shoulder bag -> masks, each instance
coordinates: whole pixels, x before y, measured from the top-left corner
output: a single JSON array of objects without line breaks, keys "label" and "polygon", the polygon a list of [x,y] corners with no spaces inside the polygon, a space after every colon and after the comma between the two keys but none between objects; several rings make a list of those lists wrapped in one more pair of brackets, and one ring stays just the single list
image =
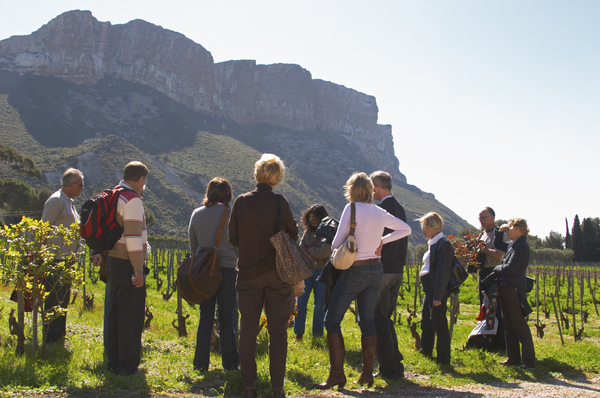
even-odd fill
[{"label": "shoulder bag", "polygon": [[269,239],[276,251],[276,267],[279,278],[285,283],[294,285],[313,275],[316,265],[315,261],[311,258],[309,254],[305,251],[294,241],[290,238],[283,225],[283,220],[281,216],[281,211],[280,202],[281,198],[278,194],[277,199],[277,210],[279,222],[281,230]]},{"label": "shoulder bag", "polygon": [[215,244],[214,248],[208,250],[204,248],[196,255],[188,255],[181,263],[178,267],[177,274],[177,286],[183,298],[190,304],[200,304],[205,300],[213,296],[217,291],[222,281],[221,269],[217,259],[217,252],[224,229],[230,210],[229,208],[225,207],[222,213],[216,236]]},{"label": "shoulder bag", "polygon": [[345,270],[351,267],[356,260],[358,248],[354,235],[356,224],[356,212],[355,203],[351,203],[351,227],[347,238],[343,245],[338,248],[333,250],[331,261],[335,268],[341,270]]}]

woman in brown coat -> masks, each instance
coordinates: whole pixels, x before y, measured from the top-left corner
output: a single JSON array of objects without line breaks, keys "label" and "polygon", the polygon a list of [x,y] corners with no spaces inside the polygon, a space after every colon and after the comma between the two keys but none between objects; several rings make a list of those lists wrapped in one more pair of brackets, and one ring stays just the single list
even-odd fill
[{"label": "woman in brown coat", "polygon": [[256,358],[257,344],[256,339],[259,329],[260,316],[264,305],[268,322],[270,371],[272,389],[274,398],[282,397],[287,355],[287,329],[293,297],[293,285],[282,282],[278,276],[276,269],[276,252],[269,239],[283,228],[293,241],[298,239],[298,227],[286,198],[272,192],[273,188],[283,180],[285,167],[280,158],[271,154],[263,154],[261,158],[255,165],[254,175],[257,182],[256,189],[241,195],[234,201],[229,226],[229,241],[239,249],[237,286],[238,304],[241,317],[239,343],[240,366],[242,383],[245,390],[245,398],[257,397],[256,384],[257,375]]}]

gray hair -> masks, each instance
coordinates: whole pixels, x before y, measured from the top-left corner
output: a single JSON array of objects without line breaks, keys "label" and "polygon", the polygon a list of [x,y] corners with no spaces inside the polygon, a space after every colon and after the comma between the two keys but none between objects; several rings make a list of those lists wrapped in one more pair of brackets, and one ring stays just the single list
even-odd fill
[{"label": "gray hair", "polygon": [[392,191],[392,178],[389,173],[384,171],[379,170],[371,173],[370,178],[374,185],[379,187],[388,191]]},{"label": "gray hair", "polygon": [[66,187],[73,183],[79,182],[78,181],[80,177],[83,180],[84,177],[83,174],[80,170],[73,168],[68,168],[63,174],[61,183],[62,187]]}]

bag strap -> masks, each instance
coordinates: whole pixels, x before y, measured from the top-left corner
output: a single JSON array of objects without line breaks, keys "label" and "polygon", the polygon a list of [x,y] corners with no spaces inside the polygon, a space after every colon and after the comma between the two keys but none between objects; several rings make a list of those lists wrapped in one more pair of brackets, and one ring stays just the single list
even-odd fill
[{"label": "bag strap", "polygon": [[226,220],[230,210],[228,207],[225,207],[222,213],[217,233],[215,244],[215,250],[217,250],[219,246],[220,242],[224,229]]},{"label": "bag strap", "polygon": [[353,201],[351,204],[351,226],[349,234],[349,236],[354,236],[356,224],[356,211],[355,204]]}]

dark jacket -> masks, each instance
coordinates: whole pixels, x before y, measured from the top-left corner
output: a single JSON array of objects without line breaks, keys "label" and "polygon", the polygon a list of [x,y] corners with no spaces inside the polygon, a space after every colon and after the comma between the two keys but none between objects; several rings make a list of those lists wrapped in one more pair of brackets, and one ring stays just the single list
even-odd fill
[{"label": "dark jacket", "polygon": [[435,301],[442,301],[452,294],[448,289],[449,280],[452,269],[454,257],[454,250],[449,240],[445,236],[430,247],[430,267],[429,274],[422,277],[423,287],[424,292]]},{"label": "dark jacket", "polygon": [[491,274],[482,281],[482,287],[487,288],[495,281],[499,281],[500,284],[504,284],[516,286],[522,307],[524,316],[528,315],[533,311],[527,300],[527,284],[526,275],[530,257],[530,248],[527,242],[526,236],[520,236],[512,245],[505,254],[500,265],[496,266]]},{"label": "dark jacket", "polygon": [[[403,273],[404,267],[406,263],[408,242],[408,237],[403,238],[386,244],[382,247],[381,258],[384,273]],[[387,211],[394,216],[406,222],[406,216],[404,208],[399,203],[393,196],[381,202],[378,206]],[[383,232],[383,236],[393,231],[385,227]]]},{"label": "dark jacket", "polygon": [[[283,227],[293,241],[298,240],[298,227],[288,202],[283,196],[273,193],[271,187],[264,183],[258,183],[255,190],[238,196],[233,205],[229,225],[229,240],[231,244],[239,248],[238,267],[238,280],[246,281],[259,277],[274,269],[276,265],[276,255],[275,250],[269,239]],[[277,196],[280,198],[281,222],[276,209]]]}]

